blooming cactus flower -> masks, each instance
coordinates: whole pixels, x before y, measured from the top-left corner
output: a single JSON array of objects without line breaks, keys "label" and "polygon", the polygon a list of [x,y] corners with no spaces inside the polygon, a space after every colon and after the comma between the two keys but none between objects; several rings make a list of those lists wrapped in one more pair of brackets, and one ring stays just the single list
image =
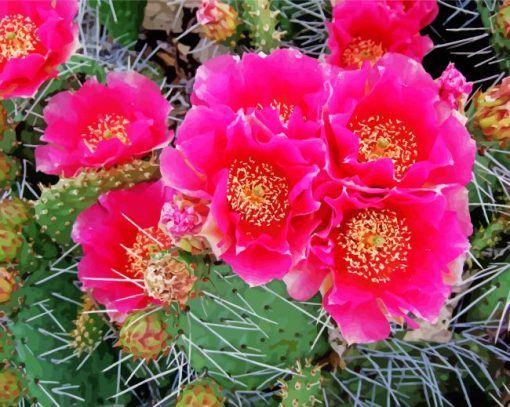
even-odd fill
[{"label": "blooming cactus flower", "polygon": [[501,84],[493,86],[485,92],[480,92],[474,97],[475,111],[474,123],[482,132],[488,140],[497,140],[504,144],[506,144],[510,138],[510,77],[506,77]]},{"label": "blooming cactus flower", "polygon": [[141,309],[152,303],[160,302],[146,293],[144,282],[144,275],[153,255],[169,249],[171,244],[168,236],[157,227],[163,203],[169,199],[171,193],[159,182],[154,183],[141,183],[130,189],[114,191],[101,195],[98,202],[80,214],[75,222],[72,234],[73,240],[81,245],[84,255],[78,266],[78,276],[83,285],[83,289],[90,289],[93,298],[104,306],[114,314],[124,314],[136,309]]},{"label": "blooming cactus flower", "polygon": [[420,62],[426,53],[432,49],[432,41],[427,37],[421,36],[419,32],[423,23],[423,18],[419,12],[406,14],[399,11],[404,11],[406,2],[364,1],[344,0],[337,3],[333,10],[333,22],[328,24],[329,37],[328,44],[332,54],[327,58],[328,62],[346,69],[356,69],[361,67],[366,60],[373,65],[385,54],[389,52],[404,54]]},{"label": "blooming cactus flower", "polygon": [[230,37],[236,33],[238,23],[237,14],[234,8],[230,5],[217,0],[202,0],[199,10],[197,12],[197,21],[201,24],[205,34],[208,38],[217,41],[223,41]]},{"label": "blooming cactus flower", "polygon": [[157,148],[167,144],[170,140],[171,134],[167,129],[167,119],[170,109],[169,103],[161,94],[159,87],[149,79],[135,72],[112,72],[107,75],[106,84],[101,84],[94,78],[90,79],[76,92],[67,91],[59,93],[52,97],[44,111],[44,116],[47,127],[41,139],[49,144],[36,147],[35,155],[38,170],[49,174],[72,176],[82,168],[99,168],[128,161],[136,157],[140,157]]},{"label": "blooming cactus flower", "polygon": [[366,66],[358,71],[345,71],[339,74],[333,86],[333,94],[328,104],[325,133],[329,148],[328,173],[337,179],[350,180],[356,184],[371,187],[387,187],[396,186],[416,188],[436,184],[466,184],[470,181],[475,152],[475,144],[468,132],[455,116],[450,108],[441,100],[438,86],[420,64],[402,55],[388,54],[374,67]]},{"label": "blooming cactus flower", "polygon": [[471,232],[466,189],[459,187],[443,187],[427,190],[408,190],[392,189],[381,196],[380,191],[372,194],[362,194],[340,187],[335,183],[327,183],[322,186],[327,204],[333,210],[323,230],[317,233],[309,249],[308,257],[286,277],[290,295],[303,300],[313,295],[321,284],[325,293],[323,301],[325,308],[338,323],[341,333],[348,343],[363,343],[385,339],[389,334],[390,330],[387,318],[402,323],[406,321],[410,327],[416,328],[417,324],[408,314],[433,322],[438,316],[441,308],[450,292],[448,282],[453,280],[450,276],[449,267],[469,249],[467,237]]},{"label": "blooming cactus flower", "polygon": [[320,139],[298,140],[277,136],[253,114],[245,115],[241,113],[236,116],[229,108],[220,105],[214,108],[199,106],[190,110],[180,128],[176,149],[166,148],[161,157],[161,167],[164,183],[189,196],[210,201],[210,211],[202,233],[208,240],[214,253],[230,265],[236,273],[252,285],[265,283],[275,278],[279,278],[288,272],[295,256],[300,256],[313,223],[307,221],[319,205],[311,196],[310,186],[323,161],[324,145]]},{"label": "blooming cactus flower", "polygon": [[253,113],[276,133],[282,133],[291,138],[305,138],[318,137],[321,126],[320,122],[323,106],[328,96],[326,83],[331,68],[315,59],[306,56],[295,50],[289,49],[279,49],[267,56],[251,53],[244,54],[242,58],[226,55],[215,58],[207,62],[198,69],[191,99],[193,104],[212,107],[219,105],[225,106],[236,112],[240,110],[246,113]]},{"label": "blooming cactus flower", "polygon": [[57,66],[67,60],[75,47],[75,39],[78,29],[77,25],[73,20],[77,12],[77,0],[61,0],[57,1],[47,0],[10,0],[0,2],[0,98],[5,99],[15,97],[29,97],[33,95],[44,81],[57,75]]}]

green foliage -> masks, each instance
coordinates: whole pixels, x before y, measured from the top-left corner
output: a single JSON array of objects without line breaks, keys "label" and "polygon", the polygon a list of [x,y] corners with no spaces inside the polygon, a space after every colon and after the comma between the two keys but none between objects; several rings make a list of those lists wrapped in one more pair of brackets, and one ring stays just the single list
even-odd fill
[{"label": "green foliage", "polygon": [[68,247],[71,243],[71,230],[75,219],[83,210],[95,203],[100,194],[112,190],[129,188],[139,182],[156,179],[159,175],[159,166],[153,161],[139,161],[116,166],[107,169],[93,170],[85,170],[73,178],[61,178],[58,183],[48,188],[43,189],[41,196],[35,207],[36,219],[41,226],[42,231],[48,234],[55,242]]},{"label": "green foliage", "polygon": [[211,267],[210,275],[195,283],[196,296],[188,301],[189,312],[182,313],[179,319],[179,342],[183,350],[188,350],[191,365],[197,372],[205,371],[221,385],[229,389],[248,390],[266,387],[277,377],[290,372],[286,367],[305,357],[313,358],[321,355],[327,350],[327,343],[320,333],[322,326],[316,319],[318,307],[312,305],[296,302],[288,298],[284,282],[275,281],[265,286],[251,288],[237,276],[232,274],[229,267],[224,265],[216,265]]},{"label": "green foliage", "polygon": [[89,4],[98,10],[101,23],[106,26],[108,31],[116,41],[125,46],[133,45],[137,40],[140,27],[143,20],[146,0],[89,0]]}]

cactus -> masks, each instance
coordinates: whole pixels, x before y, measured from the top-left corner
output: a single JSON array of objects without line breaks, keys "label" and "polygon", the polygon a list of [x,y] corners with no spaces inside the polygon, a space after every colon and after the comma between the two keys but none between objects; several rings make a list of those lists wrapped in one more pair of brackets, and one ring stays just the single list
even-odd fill
[{"label": "cactus", "polygon": [[137,160],[129,163],[95,171],[84,171],[74,178],[62,178],[57,184],[43,190],[40,198],[35,207],[35,218],[41,226],[41,230],[49,235],[55,242],[68,247],[71,243],[71,231],[74,221],[80,212],[95,203],[100,194],[113,189],[128,188],[139,182],[151,180],[159,177],[159,167],[154,161]]},{"label": "cactus", "polygon": [[13,293],[17,287],[15,273],[0,265],[0,304],[3,304],[9,302]]},{"label": "cactus", "polygon": [[508,24],[509,18],[510,2],[508,0],[504,1],[484,1],[476,2],[483,24],[490,33],[491,35],[491,42],[495,53],[497,54],[499,63],[501,70],[510,73],[510,33]]},{"label": "cactus", "polygon": [[16,352],[14,338],[12,334],[5,325],[0,324],[0,364],[7,365],[7,363],[15,358]]},{"label": "cactus", "polygon": [[205,379],[200,379],[193,382],[184,387],[178,399],[177,400],[176,407],[191,407],[198,406],[219,407],[223,407],[225,399],[222,394],[223,390],[216,382],[209,378],[203,378]]},{"label": "cactus", "polygon": [[259,0],[257,1],[247,1],[243,2],[244,13],[243,14],[243,19],[249,30],[249,36],[251,40],[252,46],[256,49],[267,53],[279,46],[282,38],[286,32],[278,31],[276,26],[278,22],[277,18],[279,14],[279,10],[272,10],[271,5],[271,0]]},{"label": "cactus", "polygon": [[141,24],[142,24],[146,0],[133,1],[117,0],[105,1],[107,0],[89,0],[91,6],[98,10],[100,20],[103,25],[105,25],[112,37],[122,45],[131,46],[136,42]]},{"label": "cactus", "polygon": [[15,157],[10,157],[2,151],[0,151],[0,189],[7,187],[14,182],[15,178],[19,175],[20,171],[20,167],[18,162]]},{"label": "cactus", "polygon": [[0,224],[0,263],[5,262],[12,262],[16,260],[20,252],[23,240],[19,231],[15,228],[13,228]]},{"label": "cactus", "polygon": [[90,313],[97,309],[94,302],[89,295],[84,295],[83,302],[78,312],[77,318],[74,323],[76,327],[69,333],[73,340],[70,345],[70,346],[75,349],[78,355],[84,353],[88,354],[92,353],[97,346],[102,342],[105,329],[105,321],[96,313]]},{"label": "cactus", "polygon": [[309,407],[318,404],[322,404],[322,384],[321,371],[320,367],[313,366],[308,359],[303,366],[300,361],[296,361],[295,373],[290,379],[284,380],[280,380],[280,387],[281,407]]},{"label": "cactus", "polygon": [[265,286],[251,288],[238,277],[230,273],[230,267],[223,265],[213,265],[209,274],[196,282],[193,290],[198,294],[189,300],[187,312],[182,312],[179,318],[179,343],[183,349],[189,350],[190,365],[199,373],[204,370],[221,385],[229,389],[237,389],[241,390],[262,388],[278,376],[291,372],[286,367],[305,357],[313,358],[324,353],[327,345],[321,334],[322,325],[313,316],[317,310],[311,305],[295,302],[287,297],[286,290],[283,283],[276,281]]},{"label": "cactus", "polygon": [[23,384],[22,380],[21,375],[18,371],[12,368],[7,368],[0,370],[0,389],[2,390],[0,393],[0,407],[9,407],[17,404],[17,402],[21,399],[23,391]]},{"label": "cactus", "polygon": [[492,222],[486,226],[481,226],[474,235],[471,242],[471,251],[477,258],[482,257],[482,252],[487,249],[496,247],[502,240],[504,235],[510,234],[510,218],[505,214],[501,214],[499,217],[493,216]]},{"label": "cactus", "polygon": [[29,202],[18,198],[11,199],[7,199],[0,201],[0,223],[4,224],[11,227],[20,227],[27,223],[31,217],[31,211]]},{"label": "cactus", "polygon": [[121,346],[124,352],[134,355],[135,359],[143,359],[146,361],[154,360],[161,355],[166,353],[170,350],[168,342],[169,336],[166,330],[167,327],[159,312],[143,311],[131,313],[123,324],[119,334],[119,340],[116,346]]}]

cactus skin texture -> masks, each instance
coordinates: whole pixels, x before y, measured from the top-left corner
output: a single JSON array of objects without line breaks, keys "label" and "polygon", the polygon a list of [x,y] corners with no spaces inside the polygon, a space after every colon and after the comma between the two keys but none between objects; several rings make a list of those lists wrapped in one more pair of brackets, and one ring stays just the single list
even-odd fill
[{"label": "cactus skin texture", "polygon": [[16,353],[14,338],[12,334],[5,325],[0,324],[0,364],[6,364],[14,358]]},{"label": "cactus skin texture", "polygon": [[488,2],[482,1],[476,2],[483,24],[491,34],[491,40],[493,48],[497,56],[501,70],[510,73],[510,33],[507,26],[505,24],[505,20],[508,20],[508,14],[510,5],[508,1],[502,2],[495,1],[493,6],[491,7]]},{"label": "cactus skin texture", "polygon": [[308,359],[303,367],[300,361],[296,361],[295,374],[289,380],[280,380],[281,389],[280,394],[281,399],[280,407],[309,407],[321,404],[322,394],[322,384],[321,371],[320,367],[313,366]]},{"label": "cactus skin texture", "polygon": [[262,287],[250,287],[237,276],[232,274],[229,267],[225,265],[213,265],[208,276],[197,281],[194,288],[197,295],[191,297],[187,304],[189,310],[180,314],[178,343],[185,349],[190,351],[190,364],[198,373],[206,369],[209,376],[228,389],[253,389],[281,373],[284,368],[305,357],[313,358],[324,353],[327,348],[326,342],[322,336],[318,338],[321,326],[309,316],[317,311],[316,307],[287,299],[286,290],[283,282],[276,281]]},{"label": "cactus skin texture", "polygon": [[95,171],[83,171],[74,178],[61,178],[58,183],[42,191],[41,196],[35,207],[35,216],[43,232],[48,234],[54,241],[64,246],[69,246],[71,242],[71,234],[72,226],[79,213],[96,202],[100,194],[111,190],[129,188],[139,182],[152,180],[159,177],[159,165],[153,161],[137,160],[129,163]]},{"label": "cactus skin texture", "polygon": [[12,294],[16,291],[17,285],[15,271],[9,270],[4,266],[0,266],[0,304],[8,303],[11,299]]},{"label": "cactus skin texture", "polygon": [[138,311],[130,314],[123,324],[119,334],[119,340],[116,346],[121,346],[124,352],[132,354],[135,359],[143,359],[146,361],[155,360],[161,355],[165,354],[170,350],[168,342],[169,336],[166,330],[166,325],[163,321],[160,312],[142,311]]},{"label": "cactus skin texture", "polygon": [[2,151],[0,151],[0,189],[4,188],[8,188],[14,181],[20,172],[20,166],[18,161],[13,157],[9,156]]},{"label": "cactus skin texture", "polygon": [[221,407],[225,406],[224,400],[226,399],[222,395],[223,389],[215,382],[209,378],[202,378],[204,379],[199,379],[185,386],[177,400],[176,407],[200,407],[204,406],[211,407]]},{"label": "cactus skin texture", "polygon": [[249,35],[253,47],[258,51],[269,52],[279,47],[282,38],[285,33],[277,30],[276,26],[278,22],[277,18],[279,11],[271,9],[271,0],[257,0],[255,1],[248,1],[242,2],[242,7],[244,8],[243,19],[249,29]]},{"label": "cactus skin texture", "polygon": [[472,254],[478,258],[483,257],[483,251],[489,248],[493,248],[501,242],[505,235],[510,234],[510,218],[507,214],[502,214],[497,217],[494,217],[491,223],[485,227],[481,226],[472,238],[471,249]]}]

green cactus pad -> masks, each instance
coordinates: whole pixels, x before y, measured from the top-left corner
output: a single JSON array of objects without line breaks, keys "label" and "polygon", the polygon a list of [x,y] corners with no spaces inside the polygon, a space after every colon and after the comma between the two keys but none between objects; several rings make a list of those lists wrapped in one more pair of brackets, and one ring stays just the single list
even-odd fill
[{"label": "green cactus pad", "polygon": [[303,366],[298,360],[294,369],[295,373],[289,380],[280,380],[281,388],[280,393],[281,399],[280,407],[309,407],[317,404],[321,404],[322,394],[322,387],[321,368],[314,366],[307,360]]},{"label": "green cactus pad", "polygon": [[312,317],[317,314],[318,307],[293,301],[287,297],[284,282],[276,281],[264,286],[251,288],[237,276],[232,274],[228,265],[212,266],[209,276],[195,283],[196,296],[188,301],[189,311],[181,314],[179,318],[179,342],[183,349],[190,351],[190,361],[193,368],[199,372],[204,370],[221,385],[230,389],[250,390],[266,384],[280,374],[291,373],[286,367],[305,357],[313,358],[324,353],[328,345],[319,332],[323,326]]},{"label": "green cactus pad", "polygon": [[159,178],[159,167],[157,162],[138,160],[133,162],[95,171],[84,171],[74,178],[61,178],[59,182],[51,187],[43,190],[40,198],[35,207],[35,213],[36,219],[41,226],[41,230],[49,236],[56,242],[67,247],[71,244],[71,234],[72,226],[79,213],[93,204],[101,194],[110,190],[129,188],[139,182],[153,180]]},{"label": "green cactus pad", "polygon": [[244,22],[248,26],[250,39],[253,46],[258,50],[265,52],[269,52],[279,47],[284,32],[280,32],[276,28],[278,22],[277,17],[280,11],[272,10],[271,7],[271,0],[259,0],[255,1],[247,1],[243,2],[244,13],[242,14]]},{"label": "green cactus pad", "polygon": [[0,324],[0,364],[6,364],[6,362],[10,362],[16,355],[16,350],[15,345],[14,338],[12,334],[5,325]]},{"label": "green cactus pad", "polygon": [[82,307],[79,308],[77,318],[74,322],[75,328],[69,333],[73,339],[71,343],[71,347],[74,348],[79,356],[83,353],[91,353],[100,343],[102,341],[105,330],[105,321],[101,318],[100,314],[91,312],[97,310],[94,302],[89,295],[84,296]]},{"label": "green cactus pad", "polygon": [[20,252],[23,242],[22,236],[20,231],[15,228],[13,228],[0,224],[0,263],[8,262],[12,262],[16,260]]}]

